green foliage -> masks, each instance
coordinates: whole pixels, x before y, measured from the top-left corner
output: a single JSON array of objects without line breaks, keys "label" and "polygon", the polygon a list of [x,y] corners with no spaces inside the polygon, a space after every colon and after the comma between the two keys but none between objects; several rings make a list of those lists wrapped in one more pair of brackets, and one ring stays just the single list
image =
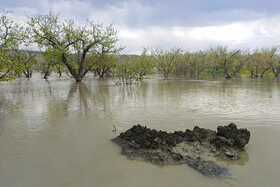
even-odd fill
[{"label": "green foliage", "polygon": [[63,63],[60,61],[54,64],[54,66],[53,71],[57,73],[58,73],[59,76],[61,76],[63,75],[61,74],[66,72],[67,74],[67,70]]},{"label": "green foliage", "polygon": [[271,60],[272,61],[271,66],[272,71],[277,78],[280,74],[280,57],[279,53],[278,53],[274,55]]},{"label": "green foliage", "polygon": [[168,78],[168,77],[172,70],[173,71],[176,65],[180,60],[180,54],[182,50],[179,48],[175,48],[168,51],[158,50],[152,51],[152,57],[156,64],[157,69],[164,74],[164,78]]},{"label": "green foliage", "polygon": [[10,80],[16,78],[16,76],[20,75],[22,71],[23,65],[20,59],[21,59],[21,54],[18,50],[19,46],[26,37],[26,34],[23,28],[20,24],[16,23],[8,18],[7,16],[8,12],[4,12],[1,17],[0,24],[0,81],[5,81]]},{"label": "green foliage", "polygon": [[55,15],[52,11],[45,15],[35,15],[30,18],[29,25],[31,29],[34,40],[39,46],[47,48],[54,52],[56,56],[60,56],[63,63],[68,69],[70,73],[75,79],[77,81],[81,81],[86,74],[93,69],[96,64],[100,61],[107,62],[103,59],[108,59],[108,54],[115,54],[122,50],[122,47],[117,47],[118,37],[117,38],[118,31],[111,25],[105,27],[103,24],[97,23],[90,21],[87,26],[80,26],[72,20],[59,21],[59,15]]},{"label": "green foliage", "polygon": [[146,48],[144,48],[142,53],[140,57],[137,60],[138,69],[139,69],[138,71],[140,79],[142,80],[145,75],[149,73],[154,66],[154,64],[151,58],[147,54],[148,49]]},{"label": "green foliage", "polygon": [[[116,56],[115,55],[105,54],[101,56],[100,60],[94,60],[94,66],[96,74],[99,74],[97,75],[101,78],[114,76],[113,75],[113,70],[116,66],[117,60],[118,60]],[[95,58],[97,58],[96,56]]]},{"label": "green foliage", "polygon": [[21,62],[23,66],[22,71],[26,78],[30,78],[32,75],[32,71],[33,73],[34,66],[37,62],[36,57],[35,59],[36,53],[28,50],[23,50],[21,51],[20,52],[20,59],[19,59]]},{"label": "green foliage", "polygon": [[130,84],[134,81],[136,81],[140,80],[139,71],[139,66],[137,62],[137,58],[133,57],[129,57],[121,59],[120,59],[116,66],[115,70],[115,74],[118,78],[120,80],[116,83],[119,84],[119,83],[126,84]]},{"label": "green foliage", "polygon": [[245,61],[242,59],[243,55],[241,54],[241,50],[233,50],[229,51],[228,48],[228,46],[215,46],[217,47],[212,47],[210,50],[210,57],[212,58],[211,62],[213,63],[212,66],[213,73],[214,71],[214,69],[223,69],[225,74],[225,78],[230,78],[238,72],[243,66]]},{"label": "green foliage", "polygon": [[208,51],[199,51],[194,53],[193,53],[189,55],[188,69],[190,74],[190,77],[195,78],[199,78],[200,75],[202,71],[208,67],[208,60],[209,56],[207,52]]},{"label": "green foliage", "polygon": [[115,74],[118,77],[119,81],[118,83],[129,84],[130,84],[135,81],[142,81],[144,76],[149,73],[154,66],[153,67],[153,62],[151,58],[147,56],[147,50],[145,47],[140,57],[135,56],[131,56],[119,59],[120,60],[116,63]]}]

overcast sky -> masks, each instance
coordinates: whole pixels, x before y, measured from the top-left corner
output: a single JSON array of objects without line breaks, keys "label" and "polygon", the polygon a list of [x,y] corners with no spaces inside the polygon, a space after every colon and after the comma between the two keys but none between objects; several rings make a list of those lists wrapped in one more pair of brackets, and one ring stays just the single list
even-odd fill
[{"label": "overcast sky", "polygon": [[186,50],[203,50],[208,48],[212,45],[223,44],[230,46],[232,48],[248,48],[252,49],[280,45],[280,0],[172,0],[91,0],[6,0],[8,1],[0,0],[0,7],[9,12],[9,16],[19,21],[26,19],[26,15],[30,15],[39,13],[43,14],[51,10],[56,13],[60,13],[60,18],[67,19],[71,18],[83,23],[86,19],[99,21],[107,25],[113,23],[115,27],[119,30],[120,44],[126,46],[125,53],[139,53],[144,47],[169,49],[173,47],[181,47]]}]

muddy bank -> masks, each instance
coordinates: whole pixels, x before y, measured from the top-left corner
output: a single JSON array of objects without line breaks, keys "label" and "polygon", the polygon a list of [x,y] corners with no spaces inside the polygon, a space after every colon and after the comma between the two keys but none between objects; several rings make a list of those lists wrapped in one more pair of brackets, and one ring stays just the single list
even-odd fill
[{"label": "muddy bank", "polygon": [[211,157],[216,157],[224,159],[239,159],[239,152],[244,149],[250,138],[250,132],[246,129],[238,129],[235,124],[232,123],[227,126],[218,126],[216,131],[195,126],[193,130],[186,129],[186,131],[177,131],[170,133],[163,131],[159,131],[150,129],[145,126],[137,125],[134,126],[130,129],[111,140],[121,147],[121,153],[130,159],[137,158],[141,158],[157,165],[186,164],[206,176],[211,177],[223,177],[228,175],[228,168],[211,161]]}]

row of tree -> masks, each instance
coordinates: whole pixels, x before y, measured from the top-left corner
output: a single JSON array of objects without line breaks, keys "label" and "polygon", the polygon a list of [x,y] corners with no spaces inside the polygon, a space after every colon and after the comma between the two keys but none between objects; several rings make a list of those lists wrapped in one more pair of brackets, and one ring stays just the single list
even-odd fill
[{"label": "row of tree", "polygon": [[[116,44],[119,40],[117,36],[118,32],[112,25],[106,26],[102,24],[89,21],[85,27],[71,20],[60,21],[59,16],[51,12],[45,15],[38,14],[28,17],[28,22],[21,24],[15,22],[7,18],[7,13],[3,13],[1,17],[0,32],[0,80],[9,80],[14,78],[23,74],[30,79],[33,71],[40,71],[46,80],[52,70],[60,74],[66,73],[77,81],[81,81],[87,73],[92,72],[102,78],[110,76],[117,76],[119,79],[119,83],[130,83],[133,81],[142,80],[144,75],[152,71],[162,73],[166,79],[171,74],[188,76],[192,78],[198,78],[202,72],[206,70],[214,76],[217,71],[223,71],[227,79],[232,77],[242,70],[246,70],[250,72],[252,77],[262,77],[266,72],[271,71],[274,75],[278,77],[280,73],[280,56],[276,48],[272,48],[252,51],[248,50],[231,50],[226,46],[218,46],[212,47],[208,50],[193,52],[184,51],[180,48],[176,48],[166,51],[160,49],[152,50],[150,55],[147,54],[147,49],[145,48],[140,56],[131,56],[119,55],[124,48]],[[36,52],[30,50],[31,46],[41,50]]]},{"label": "row of tree", "polygon": [[212,76],[216,76],[216,72],[222,71],[224,74],[226,79],[233,77],[242,70],[246,70],[249,71],[252,77],[263,77],[266,72],[271,71],[277,78],[280,73],[280,55],[276,52],[278,52],[276,47],[252,51],[248,50],[231,50],[226,46],[217,46],[209,48],[209,50],[194,52],[183,52],[181,49],[177,48],[167,51],[160,50],[152,51],[152,57],[156,62],[156,66],[163,74],[166,79],[172,72],[178,75],[182,74],[186,76],[188,75],[192,78],[198,78],[203,71],[206,70],[211,71]]},{"label": "row of tree", "polygon": [[119,60],[114,67],[111,67],[119,79],[120,82],[126,83],[130,83],[135,80],[142,80],[144,75],[152,71],[162,73],[166,80],[170,74],[174,74],[178,76],[183,76],[191,78],[199,78],[202,72],[206,71],[213,76],[220,72],[224,73],[226,80],[236,76],[241,71],[246,71],[250,73],[252,77],[263,77],[265,73],[272,72],[275,77],[279,77],[280,71],[280,56],[277,52],[277,48],[271,48],[253,51],[245,50],[229,50],[227,46],[217,46],[209,48],[209,50],[193,52],[184,51],[178,47],[167,51],[161,50],[155,50],[151,51],[151,55],[147,55],[147,49],[144,49],[140,57],[130,57]]},{"label": "row of tree", "polygon": [[38,66],[45,66],[41,68],[45,70],[47,75],[51,67],[57,66],[58,70],[61,70],[60,66],[62,65],[66,67],[70,75],[77,81],[81,81],[86,74],[92,70],[96,64],[110,60],[110,58],[122,50],[124,48],[116,46],[118,39],[117,35],[118,31],[111,25],[107,27],[89,20],[86,26],[82,26],[76,23],[72,20],[59,21],[59,16],[50,11],[48,14],[44,15],[39,14],[29,17],[29,21],[23,25],[14,22],[7,18],[7,13],[4,13],[1,17],[1,25],[0,64],[1,80],[8,80],[13,78],[24,71],[29,78],[31,76],[30,68],[33,64],[31,59],[36,59],[33,53],[29,52],[22,47],[35,46],[36,44],[36,48],[40,48],[43,55],[41,55],[46,63],[42,64],[38,63]]}]

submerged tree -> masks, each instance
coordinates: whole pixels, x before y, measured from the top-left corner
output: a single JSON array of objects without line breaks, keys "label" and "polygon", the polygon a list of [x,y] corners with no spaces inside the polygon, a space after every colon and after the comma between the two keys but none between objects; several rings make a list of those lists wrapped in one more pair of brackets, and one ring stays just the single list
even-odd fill
[{"label": "submerged tree", "polygon": [[231,73],[235,63],[236,63],[237,59],[236,56],[237,58],[238,52],[239,54],[241,50],[229,51],[227,46],[218,46],[214,48],[211,48],[211,57],[213,58],[212,61],[213,62],[215,63],[212,67],[216,68],[218,65],[218,68],[223,69],[225,76],[226,79],[230,79],[232,77]]},{"label": "submerged tree", "polygon": [[138,69],[139,78],[142,80],[145,75],[151,71],[151,70],[154,66],[152,59],[147,54],[148,49],[146,48],[144,48],[142,54],[141,52],[141,56],[137,59],[137,63]]},{"label": "submerged tree", "polygon": [[279,77],[280,71],[280,60],[279,47],[273,49],[275,49],[275,52],[272,58],[271,59],[271,68],[273,73],[275,77]]},{"label": "submerged tree", "polygon": [[148,49],[144,48],[142,53],[140,56],[134,55],[136,56],[121,56],[119,60],[117,61],[115,71],[115,75],[119,78],[119,82],[118,83],[130,84],[133,82],[138,81],[142,81],[145,75],[150,72],[153,67],[153,62],[151,58],[147,54],[147,50]]},{"label": "submerged tree", "polygon": [[250,73],[252,78],[253,77],[258,77],[258,73],[259,65],[257,59],[257,51],[254,51],[249,54],[250,56],[249,60],[246,62],[244,66],[245,66],[246,70],[248,70]]},{"label": "submerged tree", "polygon": [[26,36],[23,28],[20,24],[16,23],[8,18],[7,16],[7,12],[6,12],[2,14],[0,22],[0,81],[13,79],[20,74],[21,74],[22,69],[22,65],[19,57],[20,55],[19,50],[19,46],[22,42],[23,40]]},{"label": "submerged tree", "polygon": [[262,71],[261,76],[260,74],[261,79],[267,71],[271,68],[272,68],[273,61],[272,59],[275,54],[276,50],[276,48],[272,48],[270,49],[262,49],[261,54],[261,55],[257,56],[260,58],[258,59],[260,62],[260,68]]},{"label": "submerged tree", "polygon": [[119,80],[117,83],[130,84],[134,81],[140,80],[139,74],[139,70],[137,62],[137,58],[133,56],[129,56],[131,57],[120,58],[116,65],[115,72],[115,73]]},{"label": "submerged tree", "polygon": [[62,75],[62,73],[66,72],[66,69],[63,67],[65,67],[61,61],[57,62],[54,66],[54,72],[58,73],[59,77],[63,76]]},{"label": "submerged tree", "polygon": [[168,51],[158,50],[152,51],[152,56],[156,64],[157,69],[163,73],[165,79],[167,79],[169,75],[172,71],[177,63],[180,59],[179,56],[180,58],[181,49],[179,48],[175,48]]},{"label": "submerged tree", "polygon": [[46,51],[42,53],[43,55],[43,59],[38,65],[40,71],[43,75],[44,80],[45,79],[48,79],[48,75],[49,77],[53,68],[54,70],[54,67],[61,63],[61,56],[54,51],[53,52],[52,48],[48,48],[50,49],[46,49]]},{"label": "submerged tree", "polygon": [[272,71],[275,76],[275,77],[279,77],[280,71],[280,57],[278,54],[273,60],[272,67]]},{"label": "submerged tree", "polygon": [[200,51],[198,52],[193,53],[190,55],[189,64],[189,69],[190,77],[193,78],[199,78],[200,75],[202,71],[208,67],[209,63],[208,59],[209,59],[207,51]]},{"label": "submerged tree", "polygon": [[249,50],[240,50],[238,54],[236,54],[236,57],[232,65],[231,71],[233,76],[236,76],[238,72],[242,70],[243,68],[244,70],[245,64],[253,57],[250,54]]},{"label": "submerged tree", "polygon": [[118,40],[117,33],[119,32],[111,25],[106,27],[101,24],[90,21],[87,26],[78,26],[73,20],[59,21],[59,15],[55,15],[52,11],[45,15],[35,15],[30,18],[29,25],[31,29],[34,40],[40,46],[53,49],[51,50],[61,57],[62,63],[66,66],[70,73],[76,81],[81,81],[86,74],[91,71],[96,63],[102,59],[103,55],[111,54],[115,54],[124,48],[115,46]]},{"label": "submerged tree", "polygon": [[34,66],[35,65],[37,61],[36,60],[36,53],[29,50],[25,50],[20,52],[20,54],[21,52],[20,57],[21,55],[20,60],[23,65],[22,71],[26,78],[30,78],[31,77],[33,72]]},{"label": "submerged tree", "polygon": [[178,60],[176,64],[176,68],[175,69],[176,75],[183,74],[186,78],[188,71],[190,74],[190,62],[192,58],[192,53],[191,53],[187,51],[188,52],[182,53],[180,53],[179,56]]},{"label": "submerged tree", "polygon": [[[100,78],[109,77],[113,76],[113,70],[116,66],[117,61],[117,57],[115,55],[107,54],[102,54],[100,60],[97,60],[99,61],[94,60],[95,64],[94,63],[95,72]],[[97,56],[95,56],[95,58],[100,58]]]}]

